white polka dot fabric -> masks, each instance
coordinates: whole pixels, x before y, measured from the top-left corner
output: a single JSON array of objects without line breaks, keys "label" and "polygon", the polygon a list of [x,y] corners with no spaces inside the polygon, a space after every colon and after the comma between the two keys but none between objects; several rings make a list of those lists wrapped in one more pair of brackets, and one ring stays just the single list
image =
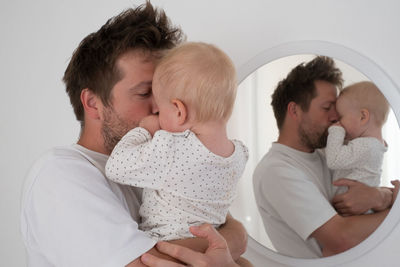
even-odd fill
[{"label": "white polka dot fabric", "polygon": [[[327,146],[325,150],[328,167],[333,170],[333,179],[334,181],[341,178],[348,178],[362,182],[370,186],[377,187],[380,183],[380,178],[382,171],[382,165],[384,153],[387,151],[387,146],[375,137],[362,137],[356,138],[346,143],[344,142],[345,136],[345,129],[340,126],[331,126],[328,130],[329,134],[328,137]],[[347,187],[334,187],[336,195],[347,191]]]},{"label": "white polka dot fabric", "polygon": [[188,130],[181,133],[170,133],[163,130],[157,131],[152,139],[146,129],[137,127],[126,134],[114,149],[106,165],[106,174],[108,178],[118,183],[144,188],[142,197],[143,203],[140,209],[142,220],[140,227],[143,231],[148,232],[150,236],[158,240],[171,240],[192,237],[188,229],[190,225],[198,225],[206,222],[218,226],[224,223],[229,207],[235,196],[237,182],[244,170],[248,157],[248,150],[241,141],[232,140],[236,151],[230,156],[225,158],[214,154],[205,147],[192,131]]}]

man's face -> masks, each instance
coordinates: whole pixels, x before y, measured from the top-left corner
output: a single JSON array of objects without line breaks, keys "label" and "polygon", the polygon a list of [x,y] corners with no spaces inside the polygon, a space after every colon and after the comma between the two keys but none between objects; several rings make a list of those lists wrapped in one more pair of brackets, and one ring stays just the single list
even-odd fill
[{"label": "man's face", "polygon": [[309,110],[306,112],[302,112],[301,121],[299,127],[299,134],[302,144],[311,150],[325,147],[327,140],[329,126],[338,120],[338,115],[335,108],[335,103],[337,95],[336,87],[332,84],[324,81],[316,81],[315,84],[317,96],[311,100]]},{"label": "man's face", "polygon": [[154,71],[154,62],[149,57],[137,52],[128,52],[118,59],[116,64],[122,75],[122,79],[117,82],[112,89],[110,106],[104,107],[103,114],[102,134],[104,139],[104,147],[110,153],[118,141],[131,129],[138,126],[139,122],[146,116],[154,112],[156,108],[152,94],[152,79]]}]

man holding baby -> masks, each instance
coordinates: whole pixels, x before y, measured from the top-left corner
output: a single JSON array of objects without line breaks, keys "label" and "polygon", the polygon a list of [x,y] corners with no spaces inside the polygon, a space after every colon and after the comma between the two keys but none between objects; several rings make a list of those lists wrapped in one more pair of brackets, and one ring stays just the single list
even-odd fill
[{"label": "man holding baby", "polygon": [[[332,184],[331,171],[327,165],[323,148],[327,145],[328,128],[340,119],[335,107],[338,89],[342,87],[343,80],[341,71],[336,67],[333,60],[328,57],[318,56],[312,61],[298,65],[278,85],[272,96],[272,104],[279,131],[279,137],[258,165],[254,173],[254,188],[257,204],[267,232],[276,250],[285,255],[302,258],[314,258],[337,254],[357,245],[371,234],[380,224],[388,213],[398,191],[398,182],[394,182],[396,189],[370,187],[360,182],[348,179],[339,179],[334,182],[334,186],[346,186],[349,190],[343,194],[334,195],[334,188]],[[374,210],[373,214],[362,214],[369,209]]]}]

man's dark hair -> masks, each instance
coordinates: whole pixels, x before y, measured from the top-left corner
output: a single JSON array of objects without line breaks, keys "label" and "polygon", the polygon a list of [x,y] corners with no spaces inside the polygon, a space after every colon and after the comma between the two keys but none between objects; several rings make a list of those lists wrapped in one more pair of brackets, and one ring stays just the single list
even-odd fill
[{"label": "man's dark hair", "polygon": [[172,48],[182,41],[183,35],[180,28],[172,26],[168,18],[163,11],[153,7],[148,0],[146,3],[135,8],[131,8],[110,19],[96,32],[90,34],[82,40],[77,49],[75,50],[64,75],[63,80],[77,119],[83,127],[84,115],[84,110],[80,99],[81,91],[87,87],[98,96],[100,97],[104,105],[109,105],[111,90],[115,83],[122,78],[116,66],[116,62],[120,56],[129,51],[135,50],[152,53]]},{"label": "man's dark hair", "polygon": [[343,80],[341,71],[336,67],[333,59],[325,56],[318,56],[306,64],[302,63],[291,70],[287,77],[279,82],[272,96],[272,101],[271,103],[277,123],[278,129],[282,127],[285,119],[288,105],[292,101],[299,105],[303,111],[307,112],[311,101],[316,95],[315,81],[325,81],[331,83],[339,88],[342,87]]}]

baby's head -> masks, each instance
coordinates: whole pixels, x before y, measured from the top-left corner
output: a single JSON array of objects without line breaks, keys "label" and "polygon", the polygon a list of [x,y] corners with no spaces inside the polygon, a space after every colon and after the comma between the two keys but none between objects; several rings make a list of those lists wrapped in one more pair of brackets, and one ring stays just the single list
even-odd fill
[{"label": "baby's head", "polygon": [[385,97],[376,86],[376,85],[368,81],[362,81],[346,87],[341,91],[336,103],[336,108],[340,118],[341,125],[345,128],[347,135],[347,139],[353,139],[357,137],[368,136],[368,133],[372,132],[375,130],[380,130],[386,121],[389,110],[389,105]]},{"label": "baby's head", "polygon": [[229,57],[220,49],[212,45],[203,43],[187,42],[167,52],[158,64],[155,71],[153,79],[153,93],[157,106],[158,104],[160,125],[162,129],[173,132],[182,131],[186,129],[189,124],[196,123],[204,123],[209,121],[222,122],[226,122],[231,115],[236,95],[237,84],[235,67]]}]

